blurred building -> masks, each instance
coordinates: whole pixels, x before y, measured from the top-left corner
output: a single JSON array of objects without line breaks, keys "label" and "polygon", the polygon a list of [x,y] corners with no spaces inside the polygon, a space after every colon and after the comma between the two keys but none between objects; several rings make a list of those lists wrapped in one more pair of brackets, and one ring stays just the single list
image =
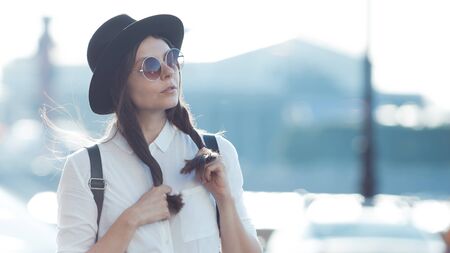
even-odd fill
[{"label": "blurred building", "polygon": [[[186,64],[183,71],[184,92],[198,123],[198,127],[214,132],[225,130],[225,135],[237,148],[246,180],[246,189],[259,190],[288,191],[302,186],[312,191],[349,192],[358,192],[360,139],[362,115],[362,87],[363,75],[362,58],[351,57],[298,40],[293,40],[214,63]],[[387,124],[381,119],[375,128],[380,169],[381,191],[392,193],[424,189],[440,192],[450,192],[440,181],[450,177],[450,156],[446,153],[450,148],[450,130],[444,124],[418,128],[413,125]],[[89,108],[87,95],[91,72],[87,66],[53,66],[51,78],[52,82],[51,97],[68,111],[60,115],[61,119],[76,120],[93,134],[98,137],[109,117],[94,115]],[[4,82],[8,91],[8,112],[1,121],[10,123],[23,118],[38,118],[38,109],[41,102],[42,86],[35,77],[39,75],[35,59],[22,59],[12,63],[4,70]],[[403,106],[414,106],[416,111],[426,108],[426,103],[420,95],[402,94],[385,94],[375,93],[375,110],[389,106],[401,112]],[[425,170],[432,175],[427,184],[420,181]],[[407,174],[408,180],[402,180],[405,168],[414,168]],[[331,183],[322,178],[333,178],[336,183]],[[400,113],[387,111],[387,116],[392,115]]]}]

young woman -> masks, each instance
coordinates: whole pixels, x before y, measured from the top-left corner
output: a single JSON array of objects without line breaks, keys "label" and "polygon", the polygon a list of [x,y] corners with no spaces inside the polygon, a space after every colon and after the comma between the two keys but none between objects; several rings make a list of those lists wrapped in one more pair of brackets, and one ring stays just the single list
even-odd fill
[{"label": "young woman", "polygon": [[[90,160],[86,149],[82,149],[69,156],[64,167],[58,189],[58,229],[57,242],[58,252],[120,252],[209,253],[221,251],[225,253],[244,253],[261,252],[256,233],[243,202],[243,180],[236,150],[230,142],[221,136],[216,136],[220,155],[205,147],[201,134],[193,125],[189,110],[182,98],[181,71],[183,56],[180,51],[184,34],[183,24],[177,17],[170,15],[156,15],[137,21],[126,15],[119,15],[102,24],[91,38],[88,48],[88,63],[93,72],[89,92],[90,107],[97,114],[115,114],[115,119],[106,137],[98,143],[105,182],[104,199],[99,223],[97,227],[97,206],[90,188]],[[220,215],[218,223],[216,219],[216,205]]]}]

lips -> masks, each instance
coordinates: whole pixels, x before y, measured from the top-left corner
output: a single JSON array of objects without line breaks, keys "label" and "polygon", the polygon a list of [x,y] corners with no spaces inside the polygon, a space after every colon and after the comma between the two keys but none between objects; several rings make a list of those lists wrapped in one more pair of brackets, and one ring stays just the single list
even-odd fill
[{"label": "lips", "polygon": [[174,85],[170,85],[170,86],[163,90],[162,93],[167,92],[169,92],[173,90],[176,90],[178,88]]}]

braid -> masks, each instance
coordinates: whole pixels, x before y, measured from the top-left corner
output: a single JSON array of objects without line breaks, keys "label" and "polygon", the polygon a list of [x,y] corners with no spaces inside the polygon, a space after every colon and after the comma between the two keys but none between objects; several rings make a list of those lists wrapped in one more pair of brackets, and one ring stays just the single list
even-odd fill
[{"label": "braid", "polygon": [[198,154],[191,160],[187,160],[185,166],[181,169],[180,173],[184,174],[188,174],[195,170],[199,170],[199,173],[203,173],[206,165],[210,162],[214,161],[218,157],[218,153],[212,151],[208,149],[204,149],[205,146],[200,135],[196,129],[194,128],[190,113],[188,109],[187,105],[185,105],[181,99],[177,106],[167,111],[167,116],[170,121],[182,131],[190,136],[193,141],[202,152]]},{"label": "braid", "polygon": [[122,108],[124,110],[119,115],[120,119],[119,124],[120,122],[119,128],[127,140],[136,140],[136,141],[129,143],[131,147],[135,152],[138,157],[151,169],[154,186],[160,186],[163,182],[163,178],[162,171],[158,163],[153,157],[150,152],[146,141],[141,128],[140,127],[135,113],[124,113],[124,111],[135,111],[129,107],[133,106],[128,100]]},{"label": "braid", "polygon": [[[163,184],[163,174],[160,166],[149,150],[148,145],[138,122],[135,111],[133,108],[134,106],[129,99],[124,99],[121,107],[117,114],[119,119],[118,124],[119,129],[126,139],[130,146],[141,161],[145,163],[150,170],[154,186],[159,186]],[[167,194],[167,198],[169,209],[172,214],[178,213],[184,205],[180,194],[176,195]]]},{"label": "braid", "polygon": [[182,131],[190,136],[199,149],[201,149],[205,147],[201,137],[195,128],[194,129],[192,118],[186,104],[180,100],[177,106],[168,110],[167,115],[169,121],[173,123],[178,128]]}]

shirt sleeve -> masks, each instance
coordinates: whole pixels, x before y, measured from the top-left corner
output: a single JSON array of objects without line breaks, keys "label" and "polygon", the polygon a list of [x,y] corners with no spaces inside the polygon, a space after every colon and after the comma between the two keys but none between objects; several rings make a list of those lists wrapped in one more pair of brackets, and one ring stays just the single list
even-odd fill
[{"label": "shirt sleeve", "polygon": [[244,202],[243,193],[243,177],[239,161],[237,152],[233,144],[222,136],[217,136],[218,146],[224,162],[226,168],[227,176],[231,192],[234,199],[237,211],[241,221],[246,231],[251,235],[257,238],[257,234],[251,218],[248,213]]},{"label": "shirt sleeve", "polygon": [[57,225],[57,253],[70,253],[87,252],[95,242],[95,237],[97,229],[97,208],[91,192],[88,186],[88,182],[90,175],[90,166],[87,151],[83,149],[69,156],[66,161],[63,169],[57,191],[58,208]]}]

